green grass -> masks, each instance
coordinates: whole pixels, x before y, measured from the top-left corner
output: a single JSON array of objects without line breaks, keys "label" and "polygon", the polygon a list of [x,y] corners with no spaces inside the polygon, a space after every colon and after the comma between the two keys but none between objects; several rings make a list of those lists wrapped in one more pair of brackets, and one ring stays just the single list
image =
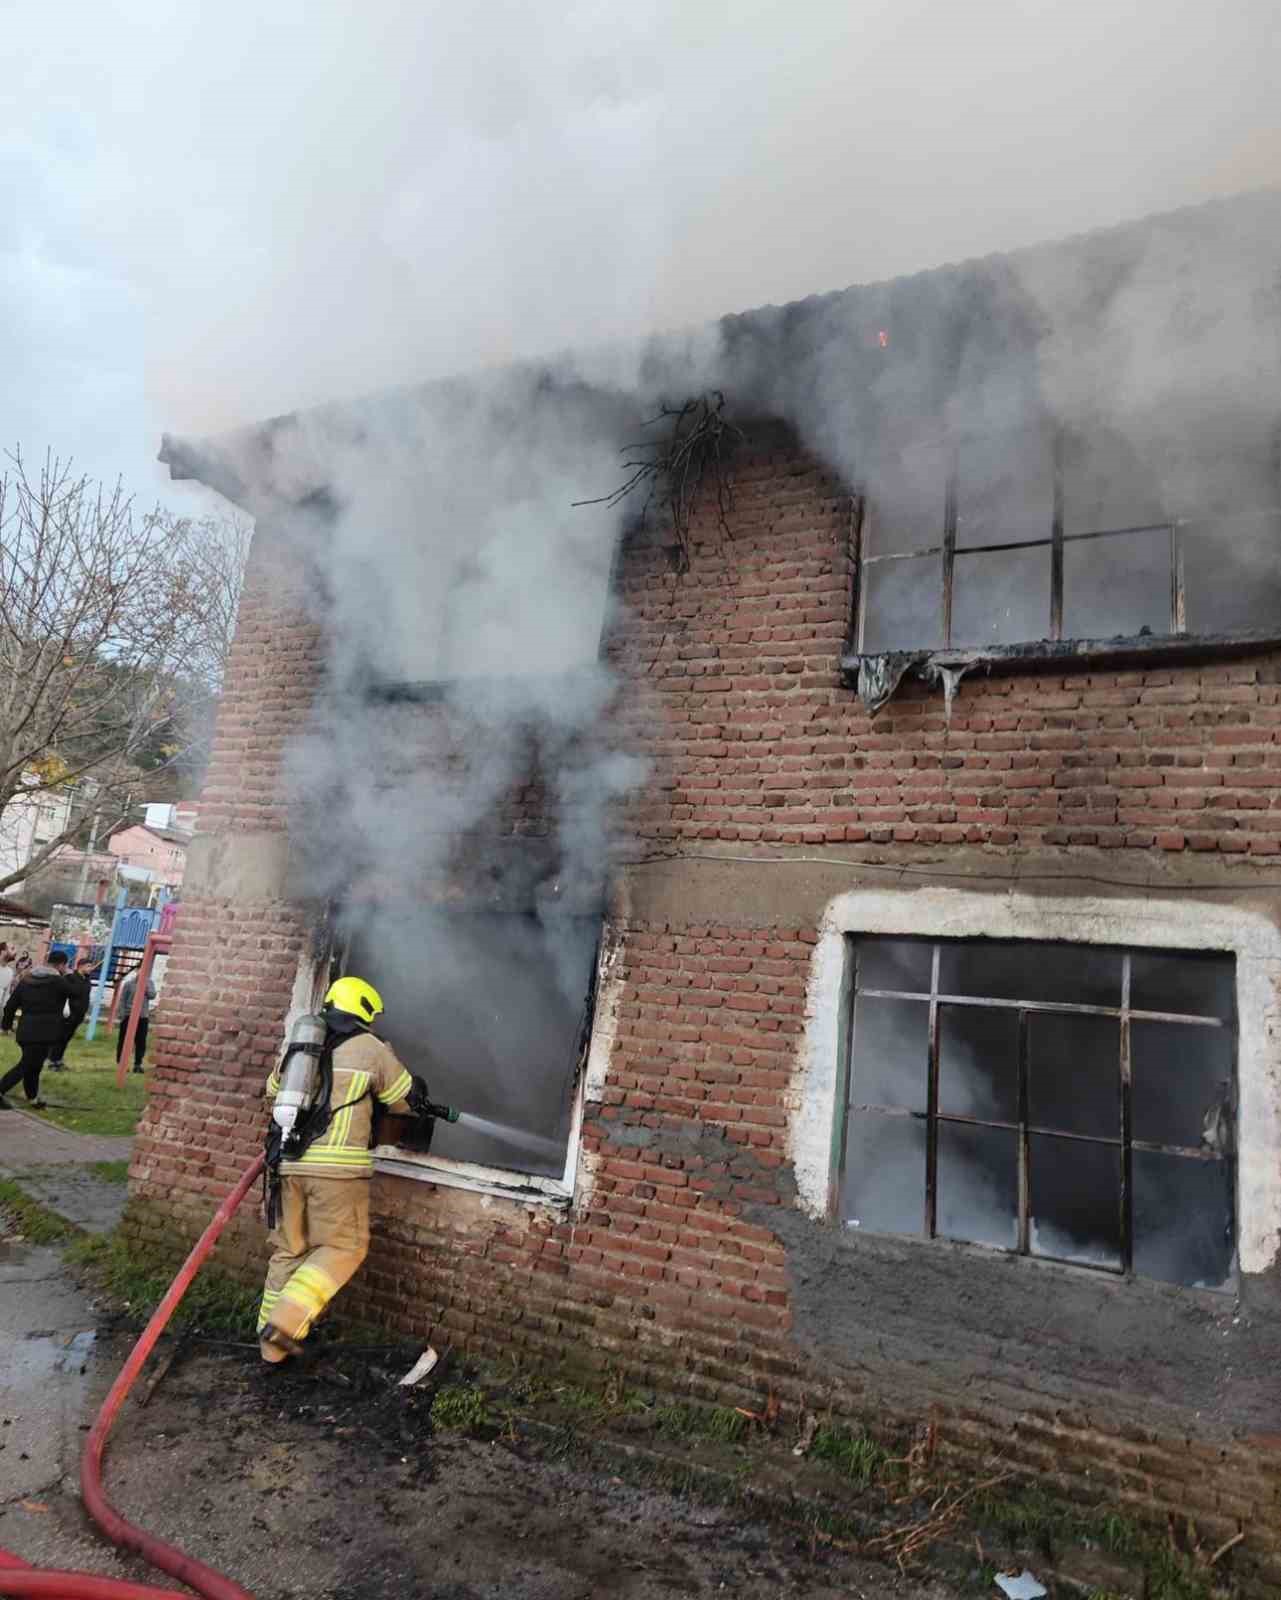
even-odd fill
[{"label": "green grass", "polygon": [[17,1183],[0,1177],[0,1211],[10,1217],[26,1240],[39,1245],[61,1242],[74,1238],[78,1231],[56,1214],[27,1196]]},{"label": "green grass", "polygon": [[1208,1600],[1213,1591],[1211,1577],[1186,1557],[1170,1548],[1164,1537],[1117,1512],[1084,1513],[1057,1500],[1035,1487],[1005,1495],[991,1493],[977,1497],[971,1508],[971,1519],[987,1527],[996,1526],[1014,1545],[1036,1545],[1048,1552],[1058,1545],[1099,1548],[1115,1556],[1143,1566],[1145,1600]]},{"label": "green grass", "polygon": [[667,1438],[691,1440],[698,1438],[712,1439],[725,1443],[734,1443],[745,1437],[749,1428],[748,1419],[732,1408],[702,1406],[690,1404],[673,1404],[658,1408],[654,1414],[656,1431]]},{"label": "green grass", "polygon": [[433,1423],[442,1429],[474,1431],[484,1427],[490,1420],[487,1402],[484,1392],[472,1385],[449,1385],[441,1388],[432,1403],[431,1414]]},{"label": "green grass", "polygon": [[[53,1103],[43,1112],[33,1113],[52,1123],[76,1133],[124,1137],[133,1134],[144,1104],[146,1076],[127,1073],[123,1084],[118,1090],[115,1083],[115,1029],[107,1029],[100,1023],[98,1035],[92,1043],[85,1041],[83,1027],[67,1050],[65,1073],[44,1072],[41,1079],[41,1094]],[[12,1039],[7,1035],[0,1043],[0,1061],[7,1070],[6,1052],[14,1050]],[[20,1087],[9,1096],[14,1104],[25,1109],[26,1104]]]},{"label": "green grass", "polygon": [[809,1451],[810,1458],[824,1462],[860,1487],[868,1487],[876,1480],[889,1459],[887,1451],[868,1434],[836,1426],[823,1426],[816,1432]]},{"label": "green grass", "polygon": [[[77,1236],[65,1251],[67,1261],[83,1270],[133,1317],[143,1319],[150,1315],[168,1288],[179,1263],[178,1258],[162,1258],[112,1235]],[[260,1288],[249,1288],[205,1266],[197,1275],[175,1313],[172,1326],[240,1334],[249,1338],[255,1325]]]}]

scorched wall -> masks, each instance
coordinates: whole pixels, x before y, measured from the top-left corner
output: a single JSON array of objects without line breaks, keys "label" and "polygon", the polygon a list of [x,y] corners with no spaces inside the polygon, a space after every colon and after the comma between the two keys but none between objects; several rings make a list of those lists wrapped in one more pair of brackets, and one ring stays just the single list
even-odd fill
[{"label": "scorched wall", "polygon": [[[856,1235],[825,1215],[840,1031],[840,940],[853,931],[971,934],[1234,949],[1251,1010],[1239,1016],[1243,1102],[1258,1109],[1251,1163],[1278,1166],[1274,1116],[1281,1066],[1273,1053],[1281,903],[1268,859],[1281,848],[1281,661],[1273,652],[1223,661],[1206,654],[1151,670],[1013,671],[965,681],[948,716],[941,693],[909,681],[873,720],[838,671],[851,617],[857,503],[782,430],[760,429],[738,461],[728,527],[707,507],[693,520],[689,570],[680,574],[658,536],[628,539],[617,579],[622,608],[606,647],[629,684],[618,737],[653,758],[652,774],[622,823],[629,855],[612,887],[573,1201],[524,1203],[405,1177],[376,1177],[374,1252],[347,1299],[360,1314],[473,1353],[582,1364],[711,1400],[759,1402],[771,1387],[789,1407],[832,1405],[886,1434],[933,1420],[942,1450],[971,1459],[998,1454],[1081,1498],[1194,1517],[1208,1540],[1249,1528],[1238,1571],[1262,1587],[1281,1581],[1281,1406],[1276,1171],[1242,1170],[1242,1269],[1235,1294],[1188,1290],[942,1244]],[[138,1239],[193,1233],[259,1146],[263,1081],[281,1047],[288,1007],[309,1003],[326,953],[323,908],[290,899],[281,755],[319,680],[320,649],[266,528],[259,531],[157,1027],[153,1087],[133,1158],[128,1226]],[[246,1220],[226,1255],[246,1275],[262,1266],[262,1233]]]}]

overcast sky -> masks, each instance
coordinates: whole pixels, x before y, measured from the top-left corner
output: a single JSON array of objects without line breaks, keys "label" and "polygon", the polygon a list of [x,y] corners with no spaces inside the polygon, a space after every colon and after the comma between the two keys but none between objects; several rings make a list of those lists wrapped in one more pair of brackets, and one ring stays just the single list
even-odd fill
[{"label": "overcast sky", "polygon": [[153,462],[161,431],[201,432],[339,395],[836,288],[1278,181],[1281,173],[1281,37],[1275,0],[603,0],[490,0],[477,7],[444,0],[4,0],[5,66],[0,83],[0,441],[73,454],[92,473],[123,476],[142,498],[184,503]]}]

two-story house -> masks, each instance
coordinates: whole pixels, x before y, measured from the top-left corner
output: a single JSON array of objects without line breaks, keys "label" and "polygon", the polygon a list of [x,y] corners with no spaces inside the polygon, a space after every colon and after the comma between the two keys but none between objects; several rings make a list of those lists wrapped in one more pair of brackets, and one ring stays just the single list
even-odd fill
[{"label": "two-story house", "polygon": [[[655,341],[626,374],[605,361],[479,379],[278,420],[217,441],[166,441],[162,459],[247,508],[258,523],[158,1034],[157,1084],[137,1142],[128,1224],[139,1238],[194,1231],[256,1148],[255,1109],[288,1020],[346,966],[385,991],[390,1037],[437,1093],[488,1118],[489,1131],[444,1130],[430,1154],[391,1144],[377,1153],[374,1254],[353,1290],[366,1315],[482,1353],[586,1361],[703,1398],[821,1404],[905,1433],[927,1423],[951,1452],[1006,1460],[1152,1516],[1190,1512],[1213,1538],[1250,1526],[1237,1571],[1262,1592],[1281,1581],[1281,1032],[1281,474],[1281,196],[1265,193],[1025,252],[729,318],[705,342]],[[251,1274],[262,1243],[247,1221],[234,1248]]]}]

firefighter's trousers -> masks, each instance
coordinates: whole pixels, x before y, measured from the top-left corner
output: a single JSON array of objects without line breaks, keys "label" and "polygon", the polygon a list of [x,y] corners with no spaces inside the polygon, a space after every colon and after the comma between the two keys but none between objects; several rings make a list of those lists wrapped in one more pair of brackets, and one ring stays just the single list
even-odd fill
[{"label": "firefighter's trousers", "polygon": [[[274,1250],[270,1258],[258,1320],[259,1334],[270,1323],[293,1339],[302,1340],[321,1311],[357,1271],[368,1251],[370,1183],[366,1178],[334,1178],[288,1175],[282,1177],[280,1222],[269,1238]],[[273,1363],[285,1359],[285,1351],[260,1340],[262,1358]]]}]

